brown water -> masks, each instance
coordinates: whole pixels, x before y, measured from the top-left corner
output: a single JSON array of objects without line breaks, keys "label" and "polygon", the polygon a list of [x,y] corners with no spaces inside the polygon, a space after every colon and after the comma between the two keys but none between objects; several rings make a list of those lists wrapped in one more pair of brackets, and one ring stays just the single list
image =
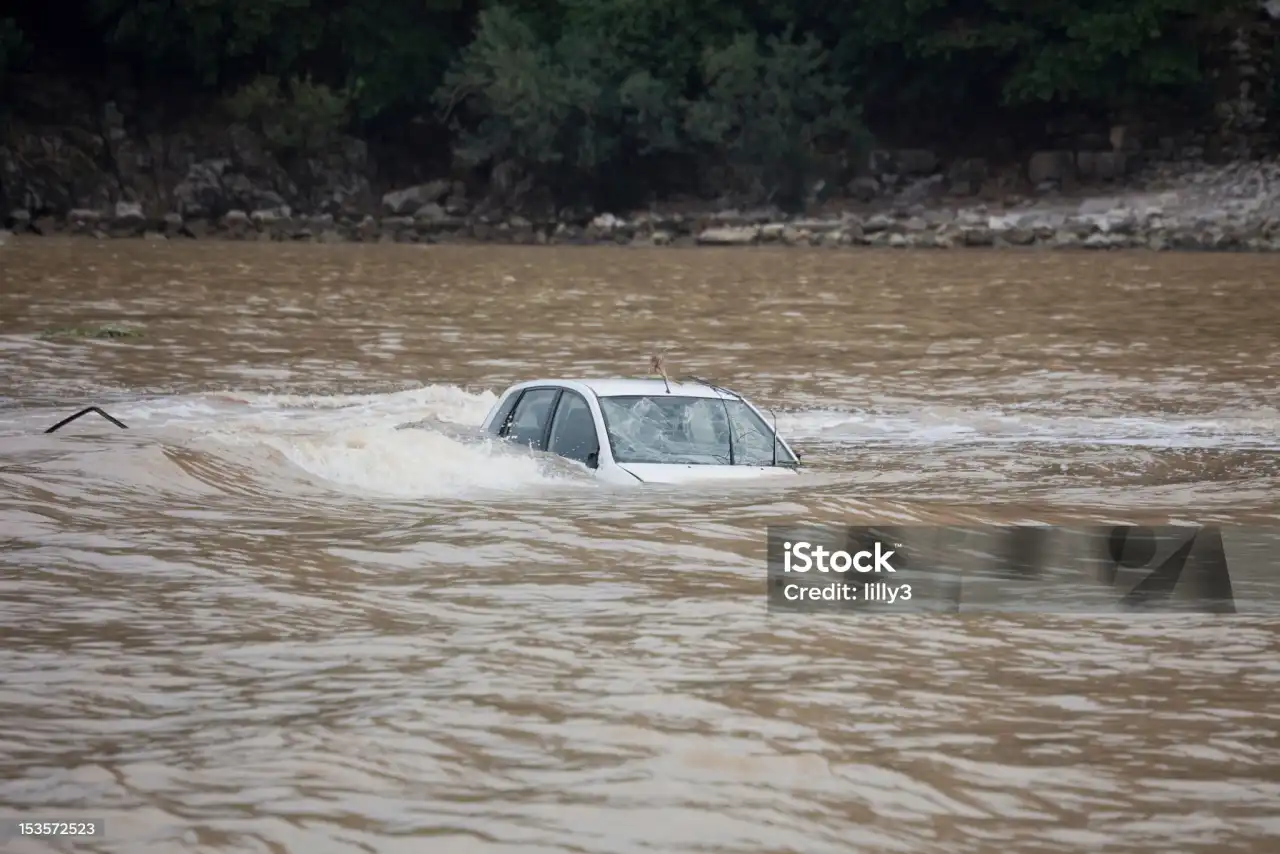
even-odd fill
[{"label": "brown water", "polygon": [[[763,608],[763,530],[767,522],[908,519],[1192,518],[1274,525],[1280,512],[1280,308],[1277,261],[1257,256],[451,248],[17,240],[0,249],[0,816],[106,819],[99,837],[54,847],[11,839],[7,850],[287,852],[590,852],[1276,852],[1280,841],[1280,628],[1262,617],[1142,619],[771,616]],[[661,346],[674,372],[710,375],[777,410],[780,427],[804,455],[810,473],[794,482],[624,490],[601,486],[571,466],[481,444],[470,434],[506,383],[539,375],[639,374]],[[140,322],[146,337],[108,341],[44,339],[46,328]],[[41,430],[87,404],[102,404],[130,430],[87,419],[49,437]]]}]

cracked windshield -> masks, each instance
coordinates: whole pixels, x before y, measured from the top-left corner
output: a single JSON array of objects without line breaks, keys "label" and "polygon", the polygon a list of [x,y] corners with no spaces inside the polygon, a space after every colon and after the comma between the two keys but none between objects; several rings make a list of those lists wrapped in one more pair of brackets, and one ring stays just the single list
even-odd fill
[{"label": "cracked windshield", "polygon": [[1244,0],[901,3],[381,0],[74,0],[0,4],[0,849],[7,854],[881,854],[1277,854],[1280,837],[1280,3]]},{"label": "cracked windshield", "polygon": [[[771,465],[775,458],[773,432],[747,404],[739,400],[726,401],[722,398],[704,397],[610,396],[600,398],[600,404],[613,455],[618,462],[732,465]],[[785,449],[776,456],[787,463],[795,460]]]}]

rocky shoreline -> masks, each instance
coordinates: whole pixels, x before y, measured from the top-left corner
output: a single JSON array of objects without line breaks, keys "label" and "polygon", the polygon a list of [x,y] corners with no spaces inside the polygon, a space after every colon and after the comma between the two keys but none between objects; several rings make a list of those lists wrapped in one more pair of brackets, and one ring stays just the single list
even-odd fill
[{"label": "rocky shoreline", "polygon": [[[30,134],[0,150],[0,213],[0,228],[17,235],[123,238],[446,244],[487,243],[526,245],[755,246],[817,247],[1123,249],[1280,252],[1280,158],[1241,160],[1217,166],[1204,162],[1197,147],[1159,152],[1125,151],[1122,137],[1113,140],[1113,150],[1043,151],[1004,176],[980,158],[943,163],[928,150],[873,151],[865,174],[823,202],[818,191],[803,215],[786,215],[774,208],[733,209],[696,202],[631,212],[560,211],[533,187],[511,188],[497,170],[478,198],[463,181],[441,179],[376,194],[369,176],[377,172],[362,142],[350,140],[329,160],[308,161],[290,173],[261,150],[261,140],[235,127],[227,139],[211,144],[236,156],[200,158],[194,143],[173,144],[172,166],[160,169],[164,145],[145,147],[120,130],[108,133],[99,149],[110,150],[113,169],[87,168],[78,174],[69,164],[89,162],[69,156],[60,139]],[[62,152],[40,169],[29,168],[41,152]]]},{"label": "rocky shoreline", "polygon": [[1148,186],[1105,197],[1065,198],[1056,193],[1002,203],[949,206],[923,197],[921,183],[898,194],[894,199],[806,216],[787,216],[771,209],[632,213],[534,219],[519,215],[468,214],[447,203],[455,187],[443,181],[385,194],[380,215],[297,215],[286,206],[228,212],[218,218],[192,217],[173,212],[157,218],[147,216],[138,202],[117,202],[112,210],[75,209],[63,217],[31,217],[21,210],[10,213],[9,230],[16,234],[82,236],[97,239],[124,238],[447,244],[485,243],[531,245],[759,246],[880,247],[906,248],[1033,247],[1056,249],[1125,249],[1280,252],[1280,162],[1260,161],[1219,167],[1191,164],[1148,181]]}]

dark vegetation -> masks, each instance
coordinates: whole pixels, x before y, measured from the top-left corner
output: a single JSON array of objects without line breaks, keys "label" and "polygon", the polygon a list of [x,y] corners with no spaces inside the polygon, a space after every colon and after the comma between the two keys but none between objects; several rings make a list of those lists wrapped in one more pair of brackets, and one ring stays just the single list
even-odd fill
[{"label": "dark vegetation", "polygon": [[284,154],[320,150],[342,134],[354,134],[442,172],[503,173],[553,188],[562,199],[624,205],[656,194],[730,192],[786,204],[797,201],[817,180],[845,178],[874,138],[887,145],[926,144],[943,153],[992,155],[992,145],[1017,151],[1043,144],[1052,119],[1071,115],[1099,132],[1135,116],[1196,121],[1213,102],[1212,58],[1233,26],[1259,14],[1252,0],[571,0],[22,0],[0,12],[0,93],[10,110],[33,109],[22,97],[23,81],[39,74],[72,81],[106,100],[126,93],[180,121],[183,113],[222,111],[228,120],[248,124]]}]

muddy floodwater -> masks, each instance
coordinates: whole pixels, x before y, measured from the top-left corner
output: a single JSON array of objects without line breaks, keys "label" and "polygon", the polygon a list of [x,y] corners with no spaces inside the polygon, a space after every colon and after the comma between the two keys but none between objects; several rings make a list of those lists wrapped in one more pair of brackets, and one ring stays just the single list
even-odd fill
[{"label": "muddy floodwater", "polygon": [[[5,851],[449,854],[955,854],[1107,851],[1200,854],[1280,851],[1280,619],[1244,615],[1089,619],[1061,614],[950,616],[769,615],[764,606],[764,526],[792,522],[1104,520],[1212,520],[1257,528],[1280,525],[1280,262],[1265,256],[1007,252],[947,253],[321,245],[16,239],[0,249],[0,812]],[[474,431],[507,383],[536,377],[641,375],[652,350],[665,347],[671,372],[712,377],[770,408],[806,464],[798,478],[629,489],[599,484],[578,466],[482,441]],[[100,822],[93,838],[14,838],[18,818]],[[47,436],[56,420],[96,403],[129,428],[88,417]],[[94,339],[60,330],[136,325],[142,336]]]}]

